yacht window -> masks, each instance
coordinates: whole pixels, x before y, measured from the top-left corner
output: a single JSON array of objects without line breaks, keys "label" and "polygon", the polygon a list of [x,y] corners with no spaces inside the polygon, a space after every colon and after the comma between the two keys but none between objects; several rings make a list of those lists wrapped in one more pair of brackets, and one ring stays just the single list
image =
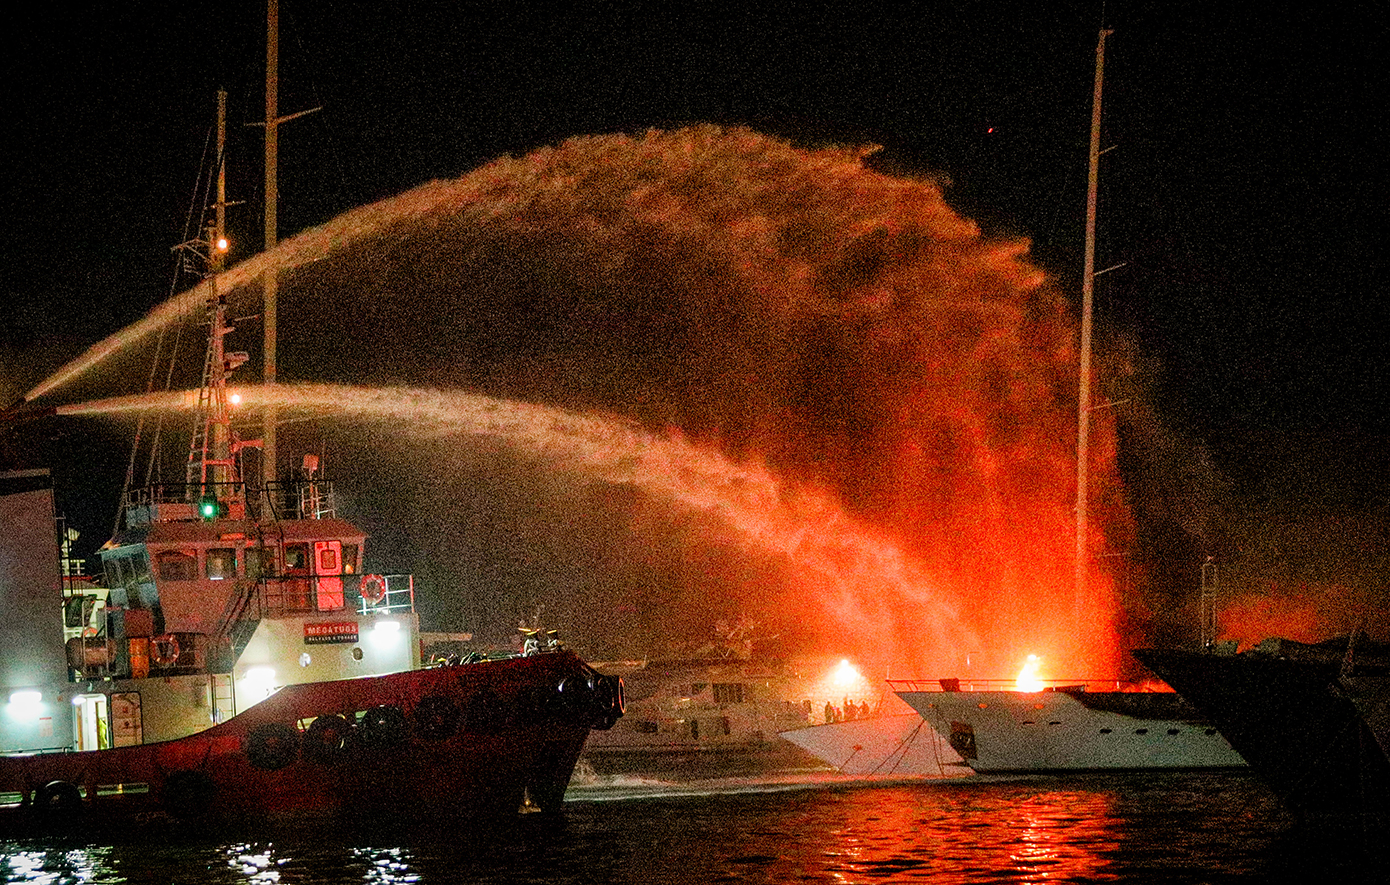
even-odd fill
[{"label": "yacht window", "polygon": [[236,576],[236,552],[234,548],[213,548],[206,551],[206,576],[213,580],[234,580]]},{"label": "yacht window", "polygon": [[338,553],[333,548],[325,546],[317,550],[318,560],[318,573],[337,574],[339,571]]},{"label": "yacht window", "polygon": [[714,683],[713,688],[714,701],[721,704],[732,703],[745,703],[744,687],[743,683]]},{"label": "yacht window", "polygon": [[343,574],[357,574],[358,545],[342,544],[342,552]]},{"label": "yacht window", "polygon": [[158,575],[161,580],[196,580],[196,560],[193,555],[179,551],[163,551],[157,554]]}]

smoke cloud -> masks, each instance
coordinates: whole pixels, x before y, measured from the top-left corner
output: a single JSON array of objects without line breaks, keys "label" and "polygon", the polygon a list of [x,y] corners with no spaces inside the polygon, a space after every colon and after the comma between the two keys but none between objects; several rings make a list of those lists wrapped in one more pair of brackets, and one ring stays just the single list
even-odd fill
[{"label": "smoke cloud", "polygon": [[[716,620],[742,616],[762,624],[766,641],[785,650],[853,654],[907,671],[1006,675],[1031,651],[1064,674],[1113,669],[1146,616],[1116,595],[1103,555],[1133,535],[1116,467],[1115,428],[1098,412],[1092,431],[1092,566],[1087,599],[1073,594],[1077,329],[1062,294],[1027,257],[1028,242],[992,240],[950,208],[939,182],[878,174],[862,149],[804,149],[748,131],[700,127],[669,132],[579,138],[365,207],[293,239],[226,282],[234,303],[253,304],[264,269],[281,269],[281,380],[462,391],[630,424],[667,445],[672,469],[714,457],[789,491],[766,507],[779,532],[799,518],[808,532],[838,520],[899,558],[912,588],[809,565],[794,543],[748,544],[720,507],[690,507],[630,477],[556,467],[544,451],[413,432],[415,419],[338,424],[330,445],[369,482],[347,504],[375,529],[377,552],[425,575],[440,626],[495,630],[536,609],[593,654],[654,655],[706,637]],[[962,623],[949,642],[935,625]]]}]

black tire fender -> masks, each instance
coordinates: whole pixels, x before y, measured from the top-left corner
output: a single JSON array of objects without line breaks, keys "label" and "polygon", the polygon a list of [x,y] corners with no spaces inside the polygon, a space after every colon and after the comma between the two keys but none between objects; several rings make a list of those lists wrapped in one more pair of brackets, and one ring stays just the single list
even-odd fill
[{"label": "black tire fender", "polygon": [[359,725],[361,729],[364,743],[372,748],[389,748],[398,745],[405,739],[407,732],[407,724],[405,716],[400,707],[388,704],[383,704],[372,708],[363,713]]},{"label": "black tire fender", "polygon": [[441,741],[453,736],[457,731],[462,712],[458,701],[446,695],[431,695],[423,698],[416,704],[412,712],[414,733],[422,739],[430,741]]},{"label": "black tire fender", "polygon": [[335,714],[326,714],[316,717],[306,730],[303,740],[302,756],[308,761],[322,765],[329,765],[338,761],[342,755],[351,731],[351,726],[343,716]]},{"label": "black tire fender", "polygon": [[69,782],[54,779],[35,791],[34,806],[42,814],[66,817],[80,813],[83,808],[83,800],[81,792],[77,786]]},{"label": "black tire fender", "polygon": [[244,750],[249,761],[254,767],[264,770],[279,770],[294,762],[299,753],[299,734],[294,728],[282,723],[275,722],[261,724],[252,729],[245,740]]}]

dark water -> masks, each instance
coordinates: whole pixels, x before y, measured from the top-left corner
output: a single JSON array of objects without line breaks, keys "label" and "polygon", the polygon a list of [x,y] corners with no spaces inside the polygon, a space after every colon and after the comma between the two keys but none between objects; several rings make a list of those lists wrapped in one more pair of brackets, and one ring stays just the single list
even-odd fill
[{"label": "dark water", "polygon": [[6,883],[258,883],[264,885],[351,883],[599,883],[1162,882],[1166,883],[1386,881],[1380,844],[1354,833],[1307,835],[1283,814],[1267,792],[1246,776],[1227,774],[1150,774],[997,780],[862,782],[790,777],[678,785],[635,781],[573,788],[563,816],[527,815],[489,832],[460,832],[408,838],[336,833],[327,829],[259,841],[103,844],[66,840],[0,842],[0,875]]}]

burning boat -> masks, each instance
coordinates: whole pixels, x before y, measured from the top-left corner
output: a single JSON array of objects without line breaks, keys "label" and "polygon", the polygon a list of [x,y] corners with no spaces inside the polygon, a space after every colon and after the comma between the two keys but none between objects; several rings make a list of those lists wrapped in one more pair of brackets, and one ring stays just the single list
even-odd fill
[{"label": "burning boat", "polygon": [[1088,683],[1016,685],[985,682],[964,684],[958,679],[944,679],[934,682],[891,680],[898,696],[921,715],[977,773],[993,773],[1238,768],[1246,764],[1213,724],[1207,722],[1197,709],[1173,691],[1146,691],[1119,684],[1107,684],[1104,690],[1092,690]]}]

